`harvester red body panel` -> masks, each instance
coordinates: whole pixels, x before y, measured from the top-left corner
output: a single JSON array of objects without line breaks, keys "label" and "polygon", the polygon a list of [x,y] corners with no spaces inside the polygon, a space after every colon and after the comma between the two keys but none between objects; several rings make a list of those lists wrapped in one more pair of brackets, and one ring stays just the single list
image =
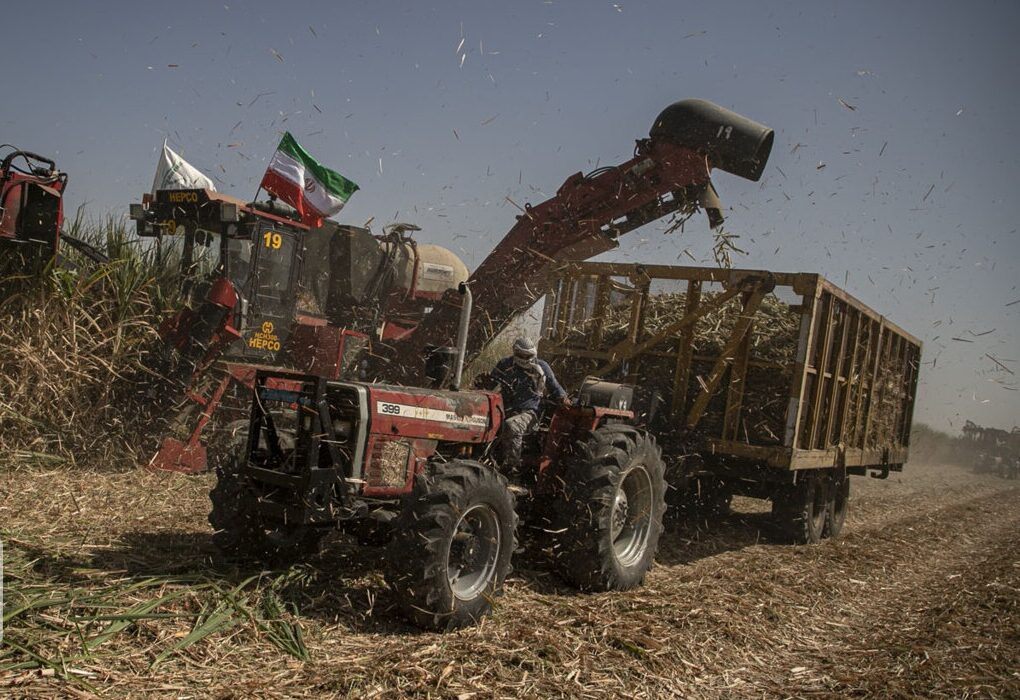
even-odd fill
[{"label": "harvester red body panel", "polygon": [[30,260],[47,261],[56,256],[63,220],[63,195],[67,182],[67,175],[57,170],[54,161],[27,151],[16,150],[7,154],[0,163],[0,257],[18,253],[27,265]]}]

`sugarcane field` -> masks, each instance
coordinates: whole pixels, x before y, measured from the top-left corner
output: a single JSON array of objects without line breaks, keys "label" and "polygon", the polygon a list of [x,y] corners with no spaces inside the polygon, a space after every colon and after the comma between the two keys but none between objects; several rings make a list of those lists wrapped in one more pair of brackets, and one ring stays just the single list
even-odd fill
[{"label": "sugarcane field", "polygon": [[271,5],[263,0],[154,6],[60,2],[9,7],[0,152],[0,698],[1020,698],[1020,204],[1020,100],[1009,89],[1020,7],[898,4],[610,3]]}]

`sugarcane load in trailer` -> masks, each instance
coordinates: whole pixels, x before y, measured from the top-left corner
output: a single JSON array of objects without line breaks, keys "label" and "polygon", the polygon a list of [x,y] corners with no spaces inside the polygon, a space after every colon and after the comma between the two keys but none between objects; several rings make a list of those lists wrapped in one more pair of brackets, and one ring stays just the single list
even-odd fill
[{"label": "sugarcane load in trailer", "polygon": [[888,476],[906,463],[921,353],[920,341],[818,274],[634,264],[580,263],[565,265],[550,278],[538,348],[564,382],[591,376],[637,386],[635,410],[664,449],[677,503],[695,502],[710,511],[726,510],[734,494],[770,499],[777,524],[792,540],[808,543],[839,534],[846,517],[851,475]]}]

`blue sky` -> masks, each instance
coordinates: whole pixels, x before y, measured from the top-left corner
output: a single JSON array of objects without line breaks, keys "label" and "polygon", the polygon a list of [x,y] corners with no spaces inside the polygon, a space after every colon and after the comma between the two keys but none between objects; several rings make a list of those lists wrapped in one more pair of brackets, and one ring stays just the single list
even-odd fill
[{"label": "blue sky", "polygon": [[[0,140],[55,157],[70,176],[69,205],[87,202],[92,214],[121,213],[150,186],[162,138],[233,195],[251,197],[283,130],[289,130],[312,154],[362,186],[338,219],[351,223],[413,221],[424,228],[420,238],[450,246],[474,267],[513,224],[515,209],[505,200],[541,202],[571,173],[625,160],[663,106],[687,96],[710,99],[775,128],[776,146],[762,182],[750,183],[719,172],[714,182],[730,212],[726,229],[741,236],[740,267],[821,272],[926,341],[918,417],[944,429],[957,429],[965,418],[1006,428],[1020,422],[1018,381],[987,358],[988,354],[1020,372],[1020,303],[1020,245],[1016,185],[1020,179],[1020,101],[1015,90],[1020,6],[1012,2],[808,2],[761,3],[611,2],[284,3],[230,2],[64,2],[19,4],[6,14],[4,99],[0,106]],[[663,237],[655,224],[628,236],[614,259],[656,262],[710,260],[711,237],[702,218],[681,237]]]}]

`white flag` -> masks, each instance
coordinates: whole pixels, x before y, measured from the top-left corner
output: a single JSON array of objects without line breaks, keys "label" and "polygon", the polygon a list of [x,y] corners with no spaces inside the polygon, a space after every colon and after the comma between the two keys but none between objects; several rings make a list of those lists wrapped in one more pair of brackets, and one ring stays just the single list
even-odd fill
[{"label": "white flag", "polygon": [[168,147],[166,141],[164,141],[162,153],[158,163],[152,190],[153,195],[159,190],[202,189],[216,190],[213,181],[191,165]]}]

